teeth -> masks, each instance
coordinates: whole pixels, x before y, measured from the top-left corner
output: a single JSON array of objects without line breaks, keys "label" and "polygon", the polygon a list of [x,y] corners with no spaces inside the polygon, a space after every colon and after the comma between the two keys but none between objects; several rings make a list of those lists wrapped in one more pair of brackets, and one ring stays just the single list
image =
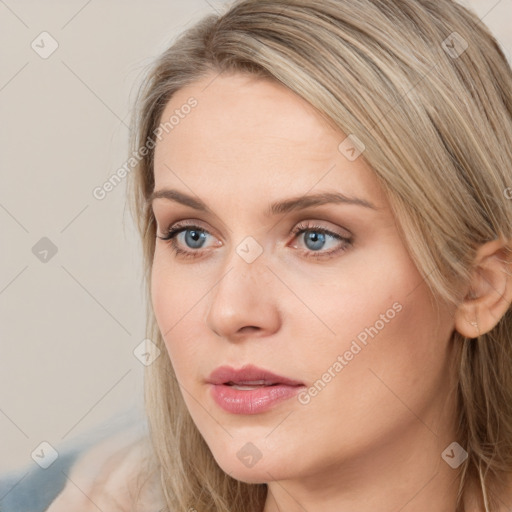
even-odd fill
[{"label": "teeth", "polygon": [[234,384],[230,387],[240,390],[253,390],[258,388],[265,387],[265,385],[250,386],[246,385],[236,385]]},{"label": "teeth", "polygon": [[231,381],[226,384],[231,385],[237,385],[244,386],[242,385],[249,386],[254,386],[271,385],[270,383],[265,381],[266,380],[258,380],[256,381],[244,381],[240,383],[236,383],[232,381]]}]

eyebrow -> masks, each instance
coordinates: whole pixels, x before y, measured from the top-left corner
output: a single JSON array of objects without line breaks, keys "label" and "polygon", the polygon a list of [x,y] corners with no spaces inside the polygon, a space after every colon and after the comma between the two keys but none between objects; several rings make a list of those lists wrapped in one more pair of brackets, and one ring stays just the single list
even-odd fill
[{"label": "eyebrow", "polygon": [[[376,210],[380,209],[369,201],[352,196],[352,197],[336,192],[325,192],[316,194],[299,196],[288,199],[271,204],[266,215],[274,215],[283,214],[295,210],[327,204],[347,204],[360,206]],[[149,207],[155,199],[164,198],[185,205],[202,212],[213,213],[202,200],[173,189],[161,189],[152,192],[146,203]]]}]

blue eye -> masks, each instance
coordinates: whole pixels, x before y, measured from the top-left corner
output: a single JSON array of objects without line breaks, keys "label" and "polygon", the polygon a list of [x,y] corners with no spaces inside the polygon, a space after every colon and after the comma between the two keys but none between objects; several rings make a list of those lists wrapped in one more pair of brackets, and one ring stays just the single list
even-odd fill
[{"label": "blue eye", "polygon": [[[307,247],[314,251],[318,251],[325,245],[326,239],[326,234],[316,231],[308,231],[303,233],[306,233],[305,239],[305,243]],[[308,243],[311,242],[311,244]]]},{"label": "blue eye", "polygon": [[294,233],[296,238],[300,240],[302,238],[304,246],[309,250],[304,251],[304,257],[323,258],[327,258],[334,255],[339,252],[345,250],[352,245],[352,239],[331,231],[321,226],[315,225],[311,225],[306,223],[297,226],[292,232]]},{"label": "blue eye", "polygon": [[[205,243],[207,237],[210,233],[200,227],[192,225],[185,225],[185,226],[177,224],[173,227],[168,229],[166,237],[158,236],[158,238],[169,242],[174,252],[185,257],[196,257],[200,255],[200,251],[197,249],[201,249]],[[190,250],[179,248],[183,244],[193,250]]]},{"label": "blue eye", "polygon": [[197,249],[201,248],[204,244],[206,237],[206,233],[202,230],[192,229],[188,228],[181,232],[185,234],[184,238],[186,245],[193,249]]},{"label": "blue eye", "polygon": [[[328,258],[349,248],[352,244],[352,238],[348,238],[319,226],[306,224],[299,224],[290,232],[295,235],[295,239],[302,240],[301,245],[306,249],[300,248],[300,253],[305,257],[322,258]],[[200,250],[207,242],[207,238],[212,234],[200,227],[195,225],[184,225],[179,223],[168,229],[166,236],[158,236],[161,240],[168,241],[176,255],[179,255],[185,258],[195,258],[200,256],[205,252]]]}]

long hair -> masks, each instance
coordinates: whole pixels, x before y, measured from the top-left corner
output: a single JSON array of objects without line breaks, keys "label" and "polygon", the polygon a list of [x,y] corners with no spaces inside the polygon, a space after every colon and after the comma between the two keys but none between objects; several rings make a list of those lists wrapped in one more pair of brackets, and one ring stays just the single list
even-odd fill
[{"label": "long hair", "polygon": [[[129,177],[128,197],[142,240],[147,298],[147,336],[166,354],[164,342],[151,309],[150,280],[157,224],[146,202],[154,187],[153,162],[154,148],[164,108],[175,92],[210,73],[248,73],[277,81],[313,105],[326,120],[346,134],[354,134],[364,145],[364,155],[387,194],[401,234],[415,264],[439,301],[461,302],[454,290],[469,282],[477,245],[500,237],[512,239],[512,201],[507,193],[512,185],[512,73],[506,58],[486,26],[472,12],[449,0],[236,0],[221,14],[208,15],[186,31],[152,64],[140,89],[134,111],[131,150],[139,153],[139,159]],[[512,313],[511,307],[492,330],[475,338],[467,338],[455,331],[453,341],[459,348],[456,363],[459,367],[457,401],[458,441],[469,454],[462,466],[456,511],[462,510],[462,499],[469,485],[478,484],[488,512],[496,510],[500,489],[512,467]],[[196,510],[203,512],[261,512],[267,495],[267,484],[247,484],[229,477],[218,465],[187,410],[167,354],[145,369],[145,398],[154,458],[169,512]]]}]

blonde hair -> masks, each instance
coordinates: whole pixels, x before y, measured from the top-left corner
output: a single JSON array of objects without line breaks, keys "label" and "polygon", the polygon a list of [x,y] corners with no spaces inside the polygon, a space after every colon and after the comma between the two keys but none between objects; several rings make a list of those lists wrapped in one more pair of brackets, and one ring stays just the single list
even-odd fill
[{"label": "blonde hair", "polygon": [[[475,15],[451,0],[239,0],[234,2],[223,14],[207,16],[179,37],[155,62],[140,90],[133,121],[132,151],[151,145],[164,108],[175,92],[211,72],[248,73],[277,81],[312,104],[326,120],[346,134],[353,134],[365,144],[364,156],[387,193],[401,233],[415,263],[439,301],[461,302],[456,290],[469,281],[477,245],[497,238],[512,239],[512,204],[505,192],[512,184],[512,71],[492,34]],[[490,332],[469,340],[455,331],[453,342],[459,346],[458,422],[458,439],[469,455],[462,466],[457,511],[463,510],[462,497],[472,481],[480,486],[487,512],[496,510],[499,493],[512,466],[512,316],[511,307]],[[267,484],[247,484],[229,477],[218,465],[189,414],[168,357],[160,357],[146,369],[146,405],[155,460],[169,512],[197,509],[203,512],[261,512],[266,498]],[[143,244],[148,311],[147,335],[165,354],[165,346],[150,304],[150,278],[155,241],[155,220],[145,201],[154,189],[153,152],[151,147],[130,176],[129,196]]]}]

